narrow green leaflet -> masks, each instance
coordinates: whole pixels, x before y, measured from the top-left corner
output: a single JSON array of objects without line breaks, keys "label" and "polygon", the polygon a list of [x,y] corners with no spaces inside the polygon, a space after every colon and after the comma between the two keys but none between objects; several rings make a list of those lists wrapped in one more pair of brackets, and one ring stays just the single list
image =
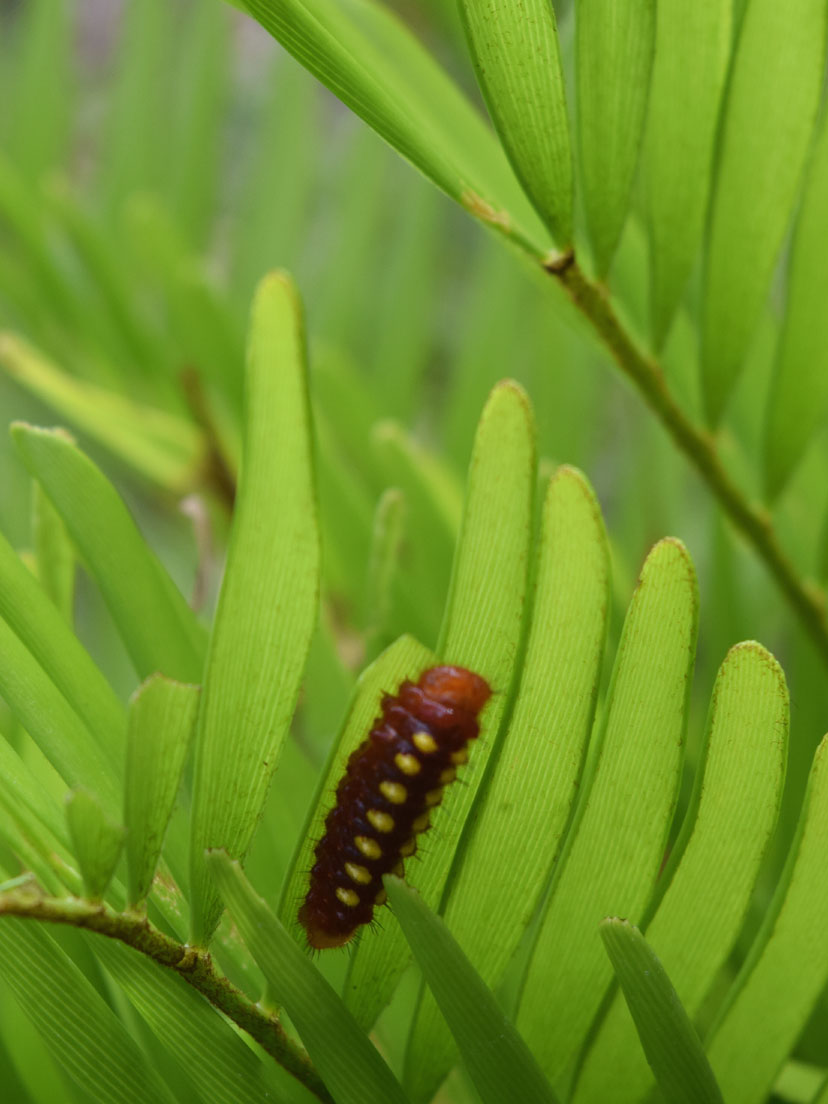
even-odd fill
[{"label": "narrow green leaflet", "polygon": [[[20,1014],[18,1005],[8,986],[4,986],[0,998],[0,1027],[3,1043],[13,1064],[13,1071],[25,1085],[25,1091],[21,1095],[22,1104],[52,1104],[62,1096],[66,1097],[66,1104],[80,1104],[74,1082],[57,1066],[39,1033],[28,1018]],[[4,1083],[11,1094],[14,1083],[14,1076]]]},{"label": "narrow green leaflet", "polygon": [[124,791],[124,822],[127,832],[128,905],[138,907],[150,891],[168,823],[173,810],[182,770],[194,730],[199,698],[199,687],[171,681],[157,674],[143,684],[130,700]]},{"label": "narrow green leaflet", "polygon": [[0,739],[0,792],[18,809],[25,809],[27,814],[42,825],[59,844],[64,855],[69,845],[69,839],[64,810],[46,789],[29,766],[3,735]]},{"label": "narrow green leaflet", "polygon": [[[487,985],[497,985],[530,919],[553,867],[575,796],[592,721],[604,642],[609,595],[608,549],[599,507],[583,475],[565,466],[550,480],[544,509],[530,627],[517,696],[501,752],[476,813],[473,830],[464,846],[462,864],[450,884],[443,914],[448,926]],[[435,1090],[452,1065],[456,1051],[432,997],[425,994],[406,1054],[406,1082],[417,1099]]]},{"label": "narrow green leaflet", "polygon": [[[700,1040],[662,964],[636,927],[624,920],[608,919],[601,924],[601,936],[633,1019],[643,1048],[664,1098],[672,1104],[724,1104]],[[623,1080],[614,1083],[623,1088]]]},{"label": "narrow green leaflet", "polygon": [[826,113],[815,147],[795,230],[788,279],[787,303],[773,380],[768,398],[766,432],[763,454],[765,485],[770,499],[780,492],[828,411],[828,317],[821,292],[824,255],[822,245],[828,238],[828,117]]},{"label": "narrow green leaflet", "polygon": [[43,589],[71,628],[73,622],[74,589],[76,564],[74,549],[61,519],[39,484],[35,482],[33,486],[34,490],[32,533],[37,577]]},{"label": "narrow green leaflet", "polygon": [[306,657],[317,618],[320,559],[301,309],[295,289],[286,275],[270,274],[259,286],[252,310],[246,381],[243,462],[225,573],[212,632],[198,724],[191,843],[191,885],[194,939],[200,946],[209,941],[221,914],[221,904],[204,865],[204,849],[221,846],[233,857],[244,857],[251,842],[295,707]]},{"label": "narrow green leaflet", "polygon": [[87,787],[102,799],[109,816],[117,815],[120,793],[114,769],[87,727],[7,623],[0,618],[0,694],[21,725],[29,734],[69,787]]},{"label": "narrow green leaflet", "polygon": [[279,914],[282,924],[293,930],[303,944],[305,935],[296,928],[296,913],[308,890],[308,872],[312,866],[315,841],[321,838],[325,819],[334,802],[335,789],[344,772],[350,755],[365,740],[379,712],[383,693],[395,694],[405,678],[413,679],[435,662],[434,654],[411,637],[402,637],[384,652],[360,677],[339,738],[332,748],[328,763],[320,779],[315,801],[300,837],[298,847],[281,893]]},{"label": "narrow green leaflet", "polygon": [[[4,61],[7,66],[13,63],[13,81],[9,84],[8,124],[4,131],[4,147],[28,179],[36,180],[63,161],[69,142],[76,87],[71,65],[73,36],[72,7],[63,0],[51,3],[33,3],[19,13],[19,23],[8,36],[14,44]],[[44,82],[43,73],[50,73],[50,80]]]},{"label": "narrow green leaflet", "polygon": [[167,167],[165,160],[170,154],[168,128],[159,128],[157,122],[169,104],[170,85],[164,78],[171,73],[176,43],[175,10],[163,0],[145,0],[139,4],[126,6],[120,30],[120,41],[106,108],[105,135],[100,158],[101,194],[107,208],[114,216],[126,195],[138,188],[160,188]]},{"label": "narrow green leaflet", "polygon": [[0,975],[14,995],[22,1013],[32,1021],[54,1058],[69,1074],[83,1093],[83,1098],[95,1104],[145,1104],[149,1101],[172,1104],[172,1097],[120,1021],[81,971],[45,930],[29,921],[4,916],[0,921]]},{"label": "narrow green leaflet", "polygon": [[445,468],[396,423],[386,420],[377,424],[372,431],[372,443],[386,480],[401,490],[406,496],[406,526],[408,533],[405,576],[395,580],[392,595],[395,605],[403,616],[406,631],[417,631],[426,639],[431,638],[442,614],[445,592],[449,583],[452,559],[462,507],[460,487]]},{"label": "narrow green leaflet", "polygon": [[397,878],[388,875],[384,880],[395,915],[458,1046],[469,1074],[485,1104],[555,1104],[555,1097],[529,1049],[501,1010],[494,996],[458,945],[445,923],[427,908],[418,894]]},{"label": "narrow green leaflet", "polygon": [[[388,251],[382,287],[374,302],[372,322],[377,328],[371,359],[376,375],[378,405],[390,416],[408,420],[412,411],[418,408],[428,382],[435,333],[434,324],[441,284],[447,211],[443,196],[418,174],[397,171],[394,176],[400,176],[397,209],[406,211],[405,218],[397,220],[387,247]],[[373,221],[375,228],[383,229],[374,214]],[[388,364],[394,364],[394,372],[386,371]]]},{"label": "narrow green leaflet", "polygon": [[711,423],[719,420],[743,362],[790,219],[807,154],[823,85],[827,16],[824,0],[795,0],[783,6],[772,0],[754,0],[746,6],[732,65],[721,128],[715,185],[709,214],[702,328],[702,377],[705,402]]},{"label": "narrow green leaflet", "polygon": [[440,457],[422,447],[403,427],[391,420],[383,420],[374,427],[373,432],[375,450],[392,474],[394,483],[400,487],[412,501],[423,499],[424,521],[435,522],[450,541],[455,539],[462,508],[461,488],[451,469],[443,463]]},{"label": "narrow green leaflet", "polygon": [[[788,725],[788,697],[783,672],[768,651],[752,641],[731,648],[720,670],[713,693],[705,758],[697,776],[694,798],[668,866],[661,879],[667,888],[657,910],[646,926],[647,941],[662,962],[689,1017],[695,1017],[734,944],[743,923],[759,868],[776,822],[785,774]],[[634,1104],[644,1098],[653,1081],[642,1051],[635,1046],[635,1030],[622,998],[617,994],[583,1062],[573,1100],[574,1104],[612,1098],[619,1104]]]},{"label": "narrow green leaflet", "polygon": [[491,116],[518,179],[561,250],[571,243],[573,194],[572,163],[566,97],[555,16],[550,0],[525,0],[517,5],[508,0],[460,0],[460,9],[477,76]]},{"label": "narrow green leaflet", "polygon": [[828,979],[828,881],[825,877],[825,857],[828,846],[828,739],[823,740],[815,756],[797,835],[763,927],[705,1043],[710,1062],[727,1104],[758,1104],[765,1099],[784,1060],[791,1051]]},{"label": "narrow green leaflet", "polygon": [[515,182],[496,140],[457,87],[395,17],[375,3],[353,0],[344,5],[327,0],[244,0],[244,7],[305,66],[340,99],[443,190],[483,222],[513,238],[535,256],[543,256],[545,234]]},{"label": "narrow green leaflet", "polygon": [[805,1104],[824,1104],[826,1080],[824,1067],[816,1065],[791,1057],[786,1062],[775,1082],[772,1095],[784,1100]]},{"label": "narrow green leaflet", "polygon": [[405,1104],[406,1097],[382,1058],[332,988],[246,880],[238,862],[231,862],[225,853],[213,852],[208,857],[209,867],[229,911],[251,953],[262,970],[276,1000],[285,1008],[327,1087],[338,1104]]},{"label": "narrow green leaflet", "polygon": [[[463,785],[449,788],[443,807],[433,816],[434,830],[428,839],[428,854],[422,863],[409,864],[408,876],[432,908],[438,907],[462,832],[495,745],[498,728],[508,701],[521,644],[536,475],[534,426],[528,400],[518,385],[508,380],[495,388],[482,414],[470,466],[465,509],[437,653],[441,661],[458,664],[483,676],[495,692],[483,715],[481,735],[471,753],[469,768],[462,775]],[[346,998],[359,1023],[368,1028],[389,999],[409,959],[404,938],[392,917],[381,933],[366,932],[351,960]]]},{"label": "narrow green leaflet", "polygon": [[181,1065],[210,1104],[260,1104],[268,1098],[261,1060],[214,1008],[199,994],[171,971],[164,969],[140,954],[115,941],[99,939],[95,943],[95,953],[174,1060]]},{"label": "narrow green leaflet", "polygon": [[80,451],[64,432],[15,423],[11,433],[25,465],[40,483],[59,512],[88,570],[96,581],[140,677],[145,678],[159,670],[170,677],[200,682],[204,648],[203,630],[153,551],[149,549],[121,498],[102,472]]},{"label": "narrow green leaflet", "polygon": [[[239,208],[245,212],[227,246],[232,250],[232,273],[228,282],[238,301],[246,306],[256,282],[275,257],[283,257],[288,265],[300,256],[302,240],[309,224],[308,216],[316,186],[316,143],[320,128],[319,118],[320,90],[311,75],[291,59],[275,55],[267,77],[269,88],[266,94],[251,167],[240,182]],[[286,157],[290,157],[291,173],[282,172]],[[273,204],[274,187],[278,187],[279,203]]]},{"label": "narrow green leaflet", "polygon": [[[62,178],[50,178],[46,198],[62,233],[66,235],[94,293],[104,304],[101,312],[112,332],[113,360],[133,372],[151,376],[155,387],[162,394],[177,400],[176,383],[169,371],[168,354],[164,336],[150,326],[136,301],[133,271],[124,262],[122,249],[116,248],[110,230],[100,219],[99,206],[88,211]],[[85,414],[70,398],[79,394],[70,390],[66,412],[71,422],[74,412],[80,425]],[[139,423],[147,430],[146,416],[155,412],[136,404],[133,411]],[[178,450],[182,445],[172,438],[158,441],[158,451]],[[191,424],[183,421],[185,431],[184,444],[193,431]],[[96,428],[94,417],[88,427],[92,434]],[[158,457],[153,457],[149,463],[158,464]],[[169,419],[168,426],[174,426],[174,419]],[[130,444],[134,443],[129,426]],[[50,379],[47,373],[40,382]],[[58,396],[52,395],[52,403]]]},{"label": "narrow green leaflet", "polygon": [[4,537],[0,533],[0,614],[69,704],[84,721],[113,768],[120,767],[125,726],[124,709],[117,696],[43,588],[27,569]]},{"label": "narrow green leaflet", "polygon": [[119,392],[107,390],[67,374],[44,354],[15,334],[0,332],[0,365],[14,380],[37,396],[71,424],[88,434],[139,473],[174,494],[182,493],[191,487],[202,460],[204,447],[200,432],[189,422],[165,411],[138,404]]},{"label": "narrow green leaflet", "polygon": [[392,586],[394,578],[400,568],[400,553],[405,530],[406,501],[403,492],[393,487],[387,489],[380,498],[375,511],[370,559],[366,582],[364,621],[366,628],[366,652],[372,659],[385,641],[392,604]]},{"label": "narrow green leaflet", "polygon": [[597,931],[598,924],[607,915],[641,916],[656,882],[677,797],[697,626],[697,591],[693,565],[679,541],[668,539],[658,543],[647,558],[624,624],[607,703],[586,777],[582,779],[580,799],[528,969],[517,1025],[553,1081],[562,1074],[588,1029],[612,976]]},{"label": "narrow green leaflet", "polygon": [[321,542],[325,552],[323,560],[323,584],[331,593],[348,596],[353,603],[360,599],[359,583],[369,556],[372,500],[367,488],[350,466],[324,414],[314,408],[315,457],[320,507]]},{"label": "narrow green leaflet", "polygon": [[57,265],[49,244],[43,209],[36,199],[36,191],[20,177],[16,167],[7,157],[0,156],[0,216],[13,241],[21,247],[35,280],[38,298],[45,295],[48,299],[51,319],[67,323],[72,326],[83,325],[82,312],[76,294]]},{"label": "narrow green leaflet", "polygon": [[[82,883],[76,868],[77,864],[71,853],[65,816],[28,767],[4,737],[0,737],[0,805],[4,814],[0,817],[0,828],[25,869],[35,870],[34,866],[24,859],[23,848],[27,847],[37,853],[41,866],[45,863],[51,874],[73,895],[82,894]],[[42,880],[38,871],[38,879],[45,888],[51,890],[53,879]],[[55,886],[53,892],[60,893],[60,888]]]},{"label": "narrow green leaflet", "polygon": [[655,1],[647,0],[631,3],[626,0],[577,0],[575,45],[578,125],[583,199],[596,273],[602,278],[607,273],[625,221],[644,127],[654,46],[655,24]]},{"label": "narrow green leaflet", "polygon": [[171,166],[170,205],[176,212],[182,229],[192,243],[202,247],[208,239],[217,204],[218,182],[221,178],[220,162],[228,85],[230,44],[232,40],[229,13],[223,5],[209,3],[196,5],[187,11],[184,32],[187,38],[187,49],[178,53],[176,110],[172,120],[175,157]]},{"label": "narrow green leaflet", "polygon": [[643,159],[646,210],[651,250],[650,322],[654,346],[658,349],[665,340],[700,245],[711,180],[716,127],[731,45],[733,0],[659,0],[656,39]]},{"label": "narrow green leaflet", "polygon": [[124,844],[125,831],[123,826],[109,819],[94,796],[85,790],[76,790],[67,797],[66,813],[69,832],[83,881],[85,896],[91,900],[101,901],[113,875]]}]

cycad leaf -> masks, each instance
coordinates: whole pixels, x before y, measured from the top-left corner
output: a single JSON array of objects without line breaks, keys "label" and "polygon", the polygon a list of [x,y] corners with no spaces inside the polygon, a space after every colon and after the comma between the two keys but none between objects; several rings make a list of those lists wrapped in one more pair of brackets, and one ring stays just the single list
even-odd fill
[{"label": "cycad leaf", "polygon": [[[69,133],[75,88],[71,66],[73,30],[71,5],[64,0],[52,3],[33,3],[20,13],[19,24],[9,36],[14,44],[4,61],[5,66],[14,63],[13,83],[11,81],[8,125],[4,133],[4,147],[29,180],[37,180],[44,173],[53,169],[62,161]],[[51,80],[43,81],[43,73],[50,73]]]},{"label": "cycad leaf", "polygon": [[42,400],[70,424],[84,431],[139,473],[174,494],[181,493],[191,486],[202,458],[203,444],[199,431],[190,423],[163,410],[135,403],[119,392],[110,391],[70,376],[38,350],[14,333],[0,333],[0,366],[17,382]]},{"label": "cycad leaf", "polygon": [[76,790],[68,796],[66,806],[67,823],[83,881],[85,894],[90,900],[101,901],[113,875],[124,844],[124,827],[107,817],[98,800],[86,790]]},{"label": "cycad leaf", "polygon": [[231,862],[225,853],[212,852],[207,860],[225,903],[250,951],[263,972],[274,997],[287,1011],[326,1085],[338,1104],[405,1104],[405,1096],[387,1066],[328,983],[246,880],[238,862]]},{"label": "cycad leaf", "polygon": [[822,741],[815,756],[797,835],[764,924],[706,1042],[710,1062],[728,1104],[759,1104],[764,1100],[828,979],[828,881],[825,877],[825,858],[828,842],[828,737]]},{"label": "cycad leaf", "polygon": [[113,690],[71,629],[4,537],[0,533],[0,614],[76,713],[83,719],[105,756],[113,767],[120,764],[125,726],[124,709]]},{"label": "cycad leaf", "polygon": [[22,806],[32,817],[37,819],[47,830],[66,849],[70,843],[65,817],[65,811],[45,788],[29,766],[5,738],[0,738],[0,777],[2,781],[0,792],[12,799],[16,807]]},{"label": "cycad leaf", "polygon": [[[299,255],[303,238],[309,224],[308,215],[316,187],[316,141],[320,130],[318,86],[310,74],[292,60],[277,55],[271,64],[267,79],[269,85],[256,138],[256,148],[251,166],[240,186],[239,203],[245,214],[228,244],[232,252],[232,274],[228,283],[245,305],[258,279],[277,256],[289,267]],[[283,171],[286,156],[290,158],[291,173]],[[273,203],[275,188],[280,196],[278,204]],[[237,7],[245,9],[240,0]]]},{"label": "cycad leaf", "polygon": [[[450,576],[452,559],[462,508],[461,488],[451,473],[394,421],[382,421],[374,426],[371,437],[375,455],[388,482],[400,488],[406,496],[406,526],[410,535],[428,533],[428,539],[408,540],[405,577],[395,589],[395,596],[406,619],[405,627],[408,632],[413,624],[424,635],[433,633],[442,613],[442,604]],[[418,602],[413,597],[418,591],[421,596]]]},{"label": "cycad leaf", "polygon": [[597,926],[608,913],[642,914],[657,877],[678,792],[688,698],[694,658],[697,617],[697,594],[693,566],[682,544],[670,539],[660,542],[648,556],[625,622],[604,717],[597,733],[598,744],[590,753],[590,771],[581,783],[581,794],[528,971],[518,1018],[518,1027],[553,1079],[561,1074],[593,1019],[612,974],[597,935]]},{"label": "cycad leaf", "polygon": [[170,677],[200,682],[204,647],[203,630],[160,562],[146,544],[121,498],[99,469],[59,430],[39,429],[16,422],[11,434],[26,465],[41,484],[60,514],[86,566],[98,584],[140,677],[144,678],[159,670]]},{"label": "cycad leaf", "polygon": [[244,6],[269,32],[339,98],[430,179],[484,222],[522,242],[533,254],[545,254],[545,233],[521,192],[494,137],[454,83],[392,14],[373,2],[350,0],[344,5],[328,0],[244,0]]},{"label": "cycad leaf", "polygon": [[174,1060],[182,1066],[202,1093],[204,1100],[216,1104],[255,1104],[268,1099],[261,1061],[233,1029],[204,998],[171,971],[164,969],[133,950],[112,940],[96,940],[95,952]]},{"label": "cycad leaf", "polygon": [[[470,467],[465,510],[437,652],[442,661],[459,664],[483,676],[496,692],[484,713],[482,738],[476,742],[462,787],[451,787],[443,807],[433,817],[435,829],[428,841],[428,854],[421,864],[409,864],[408,876],[432,908],[438,905],[464,825],[483,778],[486,763],[495,746],[497,729],[508,701],[521,639],[535,482],[534,428],[526,395],[510,380],[495,388],[482,415]],[[405,941],[392,917],[381,934],[366,932],[350,962],[347,996],[350,1007],[361,1025],[369,1028],[391,996],[408,960]]]},{"label": "cycad leaf", "polygon": [[13,713],[69,787],[87,787],[101,799],[110,817],[118,814],[120,791],[113,766],[80,718],[6,622],[0,619],[0,694]]},{"label": "cycad leaf", "polygon": [[572,162],[565,90],[555,16],[550,0],[526,0],[518,6],[506,0],[495,4],[485,0],[460,0],[460,9],[477,76],[491,116],[519,181],[560,248],[570,246],[572,227]]},{"label": "cycad leaf", "polygon": [[656,25],[656,42],[643,161],[651,254],[651,328],[655,347],[662,346],[699,248],[710,185],[716,126],[731,44],[733,0],[660,0]]},{"label": "cycad leaf", "polygon": [[661,963],[638,930],[625,920],[609,919],[601,924],[601,935],[639,1035],[643,1049],[665,1099],[674,1104],[724,1104],[723,1100],[699,1039]]},{"label": "cycad leaf", "polygon": [[[788,699],[783,672],[761,645],[750,642],[734,646],[723,663],[712,695],[706,756],[697,776],[696,791],[673,856],[661,880],[668,885],[656,912],[646,928],[647,940],[664,965],[688,1015],[694,1018],[732,948],[743,922],[760,865],[776,821],[785,773],[788,721]],[[573,1097],[574,1104],[611,1098],[619,1104],[634,1104],[645,1097],[652,1078],[642,1053],[635,1045],[635,1030],[621,998],[618,994],[591,1045]]]},{"label": "cycad leaf", "polygon": [[199,687],[173,682],[157,674],[146,682],[130,700],[125,777],[124,823],[127,830],[128,904],[132,907],[139,906],[149,892],[178,789],[181,773],[194,729],[199,697]]},{"label": "cycad leaf", "polygon": [[74,584],[75,580],[75,553],[62,520],[38,483],[34,483],[32,532],[37,576],[43,589],[68,625],[73,625]]},{"label": "cycad leaf", "polygon": [[[592,719],[603,650],[609,594],[608,552],[600,511],[591,489],[579,472],[562,467],[549,484],[543,517],[530,628],[517,696],[503,745],[476,815],[474,828],[464,850],[461,865],[449,887],[444,912],[445,921],[487,985],[499,982],[549,877],[574,799]],[[456,1051],[431,996],[425,993],[406,1056],[406,1082],[417,1100],[428,1095],[448,1072]]]},{"label": "cycad leaf", "polygon": [[399,488],[391,487],[384,492],[377,504],[372,533],[371,552],[367,577],[363,619],[366,627],[366,653],[373,658],[387,633],[392,604],[392,588],[395,576],[399,570],[400,553],[405,531],[406,505],[404,493]]},{"label": "cycad leaf", "polygon": [[296,703],[300,681],[317,616],[320,552],[313,475],[305,356],[300,305],[293,284],[283,275],[271,274],[261,282],[253,305],[248,357],[243,465],[226,568],[211,638],[198,724],[191,843],[191,885],[194,941],[202,945],[210,939],[221,913],[220,901],[204,867],[203,850],[218,846],[243,859],[253,836]]},{"label": "cycad leaf", "polygon": [[710,421],[718,422],[743,361],[790,217],[811,137],[823,83],[825,57],[826,11],[824,0],[798,0],[783,7],[774,0],[753,0],[745,9],[725,100],[714,191],[710,207],[702,327],[703,391]]},{"label": "cycad leaf", "polygon": [[596,272],[603,278],[609,267],[625,220],[643,132],[654,46],[655,22],[655,1],[646,0],[630,3],[625,0],[579,0],[576,4],[576,65],[578,124],[583,198]]},{"label": "cycad leaf", "polygon": [[175,154],[171,168],[170,206],[177,212],[180,225],[194,244],[202,245],[208,236],[216,202],[215,188],[221,177],[219,165],[228,71],[230,35],[229,14],[221,4],[197,5],[186,11],[186,24],[183,30],[188,48],[179,54],[177,77],[177,110],[173,135]]},{"label": "cycad leaf", "polygon": [[0,921],[0,975],[14,994],[22,1012],[32,1021],[52,1054],[76,1082],[86,1099],[95,1104],[144,1104],[148,1101],[171,1104],[172,1098],[122,1024],[85,976],[46,932],[29,921],[4,916]]},{"label": "cycad leaf", "polygon": [[[22,862],[27,865],[21,847],[15,845],[14,836],[37,853],[40,859],[72,894],[80,895],[82,884],[71,855],[65,818],[54,800],[5,738],[0,737],[0,805],[3,809],[2,826],[13,825],[10,844]],[[50,881],[43,882],[44,888],[50,888]]]},{"label": "cycad leaf", "polygon": [[469,1074],[485,1104],[554,1104],[555,1096],[526,1045],[501,1010],[492,992],[476,972],[442,920],[429,910],[417,893],[395,877],[389,875],[384,880],[395,915],[458,1046]]},{"label": "cycad leaf", "polygon": [[828,313],[825,309],[822,283],[824,272],[824,244],[828,237],[828,117],[826,113],[813,154],[805,191],[795,230],[788,280],[787,304],[773,380],[768,400],[765,445],[763,455],[767,493],[771,499],[777,495],[804,452],[818,426],[824,421],[828,407]]}]

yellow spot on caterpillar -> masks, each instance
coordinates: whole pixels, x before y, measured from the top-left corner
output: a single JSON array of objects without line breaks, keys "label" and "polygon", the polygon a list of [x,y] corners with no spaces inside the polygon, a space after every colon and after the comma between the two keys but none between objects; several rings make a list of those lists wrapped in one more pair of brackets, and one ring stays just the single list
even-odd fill
[{"label": "yellow spot on caterpillar", "polygon": [[425,802],[427,806],[434,806],[440,804],[443,795],[441,788],[436,788],[426,793],[425,798]]},{"label": "yellow spot on caterpillar", "polygon": [[464,764],[468,762],[469,754],[466,748],[461,749],[452,753],[450,757],[452,763],[459,765]]},{"label": "yellow spot on caterpillar", "polygon": [[440,785],[445,785],[451,783],[456,777],[457,773],[455,768],[451,767],[442,771],[439,777]]},{"label": "yellow spot on caterpillar", "polygon": [[417,833],[422,832],[429,828],[430,824],[430,813],[426,811],[413,822],[412,827],[413,831]]},{"label": "yellow spot on caterpillar", "polygon": [[407,753],[396,753],[394,761],[399,770],[407,776],[415,776],[421,771],[421,765],[418,759],[413,754]]},{"label": "yellow spot on caterpillar", "polygon": [[359,903],[359,896],[354,890],[343,887],[337,887],[336,891],[336,895],[340,902],[348,907],[356,907]]},{"label": "yellow spot on caterpillar", "polygon": [[367,858],[376,860],[382,856],[382,850],[377,841],[369,837],[363,836],[355,836],[354,842],[359,851]]},{"label": "yellow spot on caterpillar", "polygon": [[404,858],[411,856],[416,850],[416,839],[413,837],[401,846],[400,851],[400,855]]},{"label": "yellow spot on caterpillar", "polygon": [[398,877],[402,877],[404,873],[404,865],[402,861],[398,861],[392,869],[391,873]]},{"label": "yellow spot on caterpillar", "polygon": [[368,870],[363,866],[349,862],[346,862],[344,867],[345,871],[351,879],[359,884],[367,884],[371,882],[372,876]]},{"label": "yellow spot on caterpillar", "polygon": [[369,822],[378,832],[388,833],[394,830],[395,825],[393,817],[385,811],[374,809],[369,809],[366,815]]},{"label": "yellow spot on caterpillar", "polygon": [[384,797],[393,804],[402,804],[406,801],[408,794],[405,786],[400,783],[386,780],[380,783],[379,790]]},{"label": "yellow spot on caterpillar", "polygon": [[386,891],[382,888],[377,894],[374,901],[375,905],[380,906],[384,905],[387,900],[387,895]]},{"label": "yellow spot on caterpillar", "polygon": [[433,736],[429,733],[421,730],[415,733],[412,738],[415,745],[420,751],[427,754],[435,752],[438,747],[437,743]]}]

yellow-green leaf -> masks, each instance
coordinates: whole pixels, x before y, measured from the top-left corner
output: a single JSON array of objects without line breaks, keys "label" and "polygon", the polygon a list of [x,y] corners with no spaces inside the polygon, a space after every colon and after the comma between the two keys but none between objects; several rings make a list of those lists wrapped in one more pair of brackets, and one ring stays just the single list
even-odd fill
[{"label": "yellow-green leaf", "polygon": [[233,858],[243,858],[250,845],[295,707],[305,661],[317,617],[320,558],[301,309],[295,289],[287,276],[272,273],[261,282],[252,309],[246,381],[243,461],[226,568],[211,638],[198,724],[191,840],[191,885],[194,941],[208,943],[222,912],[219,898],[203,864],[205,848],[224,848]]},{"label": "yellow-green leaf", "polygon": [[568,247],[571,241],[573,192],[571,151],[565,89],[555,16],[550,0],[523,0],[519,5],[506,0],[460,0],[460,9],[477,76],[491,116],[512,166],[526,193],[561,249]]},{"label": "yellow-green leaf", "polygon": [[176,796],[183,766],[191,741],[199,701],[199,688],[171,681],[160,675],[154,675],[131,698],[128,721],[125,778],[124,823],[127,830],[128,902],[131,907],[137,907],[149,893]]},{"label": "yellow-green leaf", "polygon": [[709,213],[702,328],[702,371],[704,399],[711,422],[718,422],[744,360],[791,215],[811,137],[823,85],[828,11],[823,0],[794,0],[782,6],[775,0],[752,0],[745,8],[723,108],[714,190]]},{"label": "yellow-green leaf", "polygon": [[595,267],[598,276],[604,276],[608,270],[627,215],[631,189],[638,160],[647,104],[655,34],[655,0],[576,0],[576,69],[578,126],[583,199]]}]

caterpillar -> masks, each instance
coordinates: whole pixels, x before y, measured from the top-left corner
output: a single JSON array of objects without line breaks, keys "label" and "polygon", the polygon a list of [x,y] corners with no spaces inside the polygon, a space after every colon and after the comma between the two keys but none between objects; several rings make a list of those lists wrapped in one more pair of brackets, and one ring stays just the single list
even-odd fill
[{"label": "caterpillar", "polygon": [[326,818],[323,835],[316,846],[309,890],[297,916],[313,949],[341,947],[351,940],[359,928],[372,921],[374,908],[386,902],[381,877],[390,872],[401,874],[404,860],[416,853],[416,835],[429,830],[431,810],[442,802],[443,788],[455,779],[457,767],[468,760],[468,742],[479,735],[478,715],[492,693],[484,678],[459,666],[436,666],[423,671],[417,682],[403,681],[396,695],[385,694],[380,711],[365,741],[351,754],[336,793],[336,802]]}]

